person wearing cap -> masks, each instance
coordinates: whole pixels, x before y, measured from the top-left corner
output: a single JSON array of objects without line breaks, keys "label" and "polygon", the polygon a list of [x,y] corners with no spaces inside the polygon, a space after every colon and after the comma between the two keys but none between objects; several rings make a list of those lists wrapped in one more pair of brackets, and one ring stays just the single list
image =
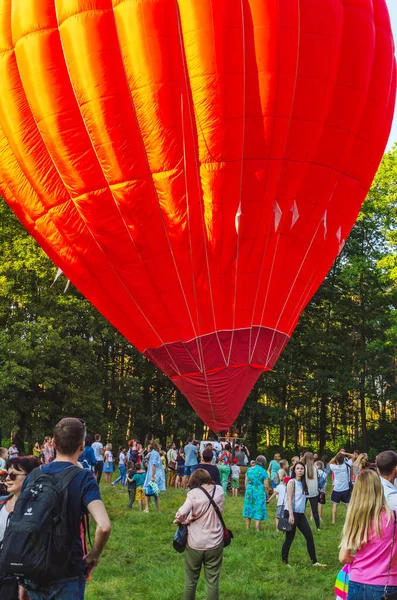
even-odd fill
[{"label": "person wearing cap", "polygon": [[219,470],[216,465],[212,464],[213,452],[212,448],[206,447],[202,453],[202,461],[193,469],[195,470],[199,468],[206,470],[210,474],[212,482],[216,485],[221,485],[220,475]]},{"label": "person wearing cap", "polygon": [[243,512],[243,516],[246,520],[246,529],[250,528],[251,520],[254,519],[256,530],[260,531],[260,524],[262,520],[267,520],[267,512],[266,501],[269,489],[269,476],[266,470],[267,459],[262,455],[260,455],[256,458],[255,465],[247,471],[245,479],[245,492]]}]

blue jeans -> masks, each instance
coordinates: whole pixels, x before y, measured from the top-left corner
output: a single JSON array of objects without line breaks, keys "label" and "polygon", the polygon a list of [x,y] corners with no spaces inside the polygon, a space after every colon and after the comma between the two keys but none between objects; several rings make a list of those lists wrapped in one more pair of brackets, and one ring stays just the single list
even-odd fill
[{"label": "blue jeans", "polygon": [[[348,592],[348,596],[347,600],[381,600],[384,593],[384,586],[361,584],[353,581],[349,581]],[[397,586],[388,586],[387,591],[388,594],[395,593],[397,592]]]},{"label": "blue jeans", "polygon": [[113,482],[113,485],[115,485],[119,482],[121,481],[123,486],[125,486],[126,482],[126,466],[124,465],[119,465],[119,470],[120,474],[118,478]]},{"label": "blue jeans", "polygon": [[57,581],[50,584],[45,584],[42,586],[29,581],[25,582],[24,586],[28,592],[30,600],[84,600],[85,585],[87,581],[82,577],[80,578],[66,579]]}]

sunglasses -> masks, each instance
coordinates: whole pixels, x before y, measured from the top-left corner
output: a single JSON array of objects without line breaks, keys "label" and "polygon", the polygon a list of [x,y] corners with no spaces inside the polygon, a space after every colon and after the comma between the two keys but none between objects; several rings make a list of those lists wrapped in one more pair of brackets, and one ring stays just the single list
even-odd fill
[{"label": "sunglasses", "polygon": [[12,473],[7,473],[6,478],[4,479],[8,479],[12,481],[16,481],[16,478],[19,476],[27,477],[25,473],[20,473],[10,472]]}]

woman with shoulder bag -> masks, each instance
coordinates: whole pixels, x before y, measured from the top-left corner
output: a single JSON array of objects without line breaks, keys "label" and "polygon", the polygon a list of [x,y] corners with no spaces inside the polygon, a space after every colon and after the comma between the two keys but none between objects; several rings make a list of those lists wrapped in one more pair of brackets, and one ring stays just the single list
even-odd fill
[{"label": "woman with shoulder bag", "polygon": [[[0,498],[0,543],[2,542],[10,518],[14,509],[15,504],[22,490],[22,486],[26,476],[39,466],[39,461],[37,457],[30,456],[20,457],[8,460],[6,465],[7,471],[7,476],[5,482],[7,487],[8,495],[4,497]],[[0,596],[1,600],[28,600],[29,596],[23,587],[18,585],[17,579],[13,577],[0,577]]]},{"label": "woman with shoulder bag", "polygon": [[285,512],[284,517],[288,519],[291,529],[286,531],[286,538],[282,548],[282,560],[287,566],[290,548],[294,539],[297,527],[306,539],[308,553],[314,567],[326,567],[317,561],[316,553],[312,531],[305,515],[307,492],[307,486],[305,476],[306,469],[303,462],[299,461],[292,468],[291,478],[287,486],[287,505],[288,509]]},{"label": "woman with shoulder bag", "polygon": [[362,470],[356,479],[350,503],[347,512],[340,549],[339,558],[343,564],[351,564],[348,594],[348,600],[393,600],[397,600],[397,540],[396,513],[391,511],[385,499],[383,488],[379,476],[373,470]]},{"label": "woman with shoulder bag", "polygon": [[223,525],[207,495],[215,502],[220,512],[223,513],[224,495],[222,487],[212,483],[210,474],[205,470],[199,468],[193,471],[189,481],[190,490],[187,495],[185,503],[177,511],[174,523],[178,524],[182,523],[188,525],[188,539],[185,551],[185,586],[183,600],[195,600],[196,589],[201,569],[203,565],[208,588],[207,600],[219,600],[219,578],[222,565],[224,530]]}]

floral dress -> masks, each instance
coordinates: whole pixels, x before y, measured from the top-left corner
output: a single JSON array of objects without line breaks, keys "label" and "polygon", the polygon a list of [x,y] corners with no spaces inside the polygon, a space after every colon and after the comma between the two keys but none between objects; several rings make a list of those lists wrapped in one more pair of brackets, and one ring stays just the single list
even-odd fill
[{"label": "floral dress", "polygon": [[266,495],[264,486],[264,482],[268,477],[267,471],[257,464],[256,466],[249,469],[246,474],[247,478],[247,483],[245,492],[243,512],[243,517],[258,520],[267,520]]}]

